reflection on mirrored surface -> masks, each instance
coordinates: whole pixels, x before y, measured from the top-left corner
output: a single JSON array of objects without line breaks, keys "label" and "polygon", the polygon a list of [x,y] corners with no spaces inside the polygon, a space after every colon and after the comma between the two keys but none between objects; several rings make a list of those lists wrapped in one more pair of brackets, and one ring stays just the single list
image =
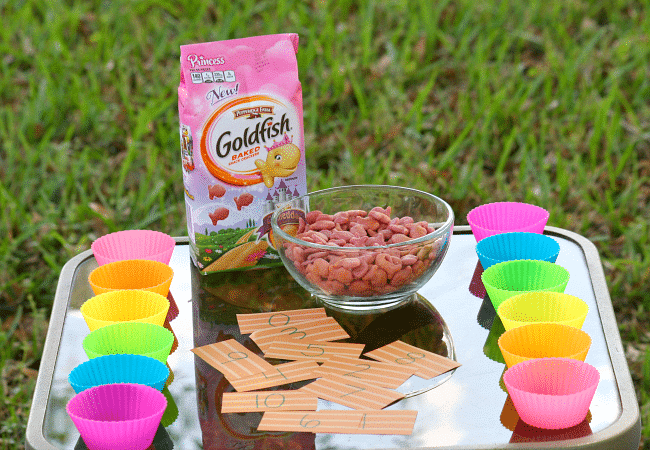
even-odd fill
[{"label": "reflection on mirrored surface", "polygon": [[[164,426],[160,425],[157,430],[152,443],[146,450],[172,450],[174,447],[173,441],[167,432]],[[75,446],[73,450],[89,450],[85,443],[81,437],[79,437]]]},{"label": "reflection on mirrored surface", "polygon": [[505,329],[499,317],[495,316],[491,327],[483,348],[484,355],[497,363],[505,364],[505,360],[498,344],[498,341],[502,334],[505,333]]},{"label": "reflection on mirrored surface", "polygon": [[483,268],[480,261],[477,261],[469,286],[469,292],[476,297],[483,299],[486,294],[486,290],[483,284],[481,276],[483,272]]},{"label": "reflection on mirrored surface", "polygon": [[509,443],[534,442],[562,441],[584,437],[593,434],[587,419],[578,424],[570,428],[555,430],[542,429],[526,424],[523,420],[519,420],[512,435]]},{"label": "reflection on mirrored surface", "polygon": [[484,298],[480,306],[477,317],[477,321],[484,329],[490,330],[492,326],[495,317],[497,316],[496,311],[490,299],[488,294],[486,293]]},{"label": "reflection on mirrored surface", "polygon": [[[419,293],[424,299],[421,305],[413,304],[401,311],[388,311],[384,317],[350,319],[346,325],[354,336],[371,344],[401,332],[415,342],[422,342],[429,336],[440,336],[440,325],[431,319],[439,314],[449,334],[443,329],[441,338],[430,342],[441,353],[444,347],[462,364],[443,384],[387,407],[419,410],[412,436],[357,436],[341,434],[267,433],[262,440],[256,430],[260,414],[226,414],[219,417],[217,400],[223,391],[231,389],[218,372],[194,356],[190,349],[232,336],[257,351],[255,344],[239,333],[235,317],[236,311],[249,312],[277,309],[293,309],[317,305],[306,292],[280,272],[258,271],[219,274],[221,283],[199,283],[193,278],[187,245],[178,245],[171,262],[175,274],[171,289],[181,313],[170,323],[179,341],[179,348],[167,359],[176,377],[168,388],[178,409],[178,417],[165,429],[176,448],[192,450],[204,448],[252,448],[282,448],[332,450],[405,448],[414,449],[448,447],[460,449],[475,448],[482,445],[497,448],[508,447],[515,425],[509,425],[506,404],[507,394],[498,385],[506,365],[488,358],[482,351],[491,331],[476,321],[483,302],[467,290],[478,260],[473,235],[454,235],[447,257],[432,279]],[[89,331],[79,311],[79,306],[93,294],[87,282],[87,274],[97,265],[92,258],[79,265],[67,309],[42,428],[44,439],[56,449],[73,449],[80,436],[65,411],[65,404],[75,394],[67,380],[68,373],[77,365],[87,360],[80,344]],[[580,246],[559,237],[561,249],[557,263],[569,269],[571,277],[565,292],[579,297],[589,304],[590,311],[583,328],[593,340],[586,362],[599,369],[601,380],[591,405],[592,420],[588,423],[594,437],[617,421],[621,413],[621,402],[588,270]],[[193,301],[192,283],[204,290],[205,302]],[[318,409],[343,408],[328,402],[319,401]],[[550,448],[543,442],[529,442],[532,448]],[[327,310],[329,316],[337,316],[337,311]]]},{"label": "reflection on mirrored surface", "polygon": [[[229,339],[235,339],[252,352],[259,353],[257,346],[247,335],[242,335],[237,324],[236,314],[275,310],[299,309],[309,305],[312,297],[287,275],[282,267],[262,270],[250,270],[243,272],[228,272],[205,276],[192,266],[191,270],[194,326],[194,346],[198,347]],[[233,388],[223,375],[200,358],[195,357],[196,392],[199,419],[204,449],[257,449],[268,448],[315,449],[314,433],[274,433],[256,431],[262,417],[262,413],[221,413],[221,401],[224,392],[233,392]],[[283,389],[300,387],[292,385]]]},{"label": "reflection on mirrored surface", "polygon": [[504,404],[500,417],[501,424],[507,429],[513,432],[519,420],[519,416],[517,412],[510,396],[508,395]]},{"label": "reflection on mirrored surface", "polygon": [[535,427],[526,423],[520,418],[512,401],[509,395],[504,404],[500,417],[500,421],[505,428],[513,432],[510,443],[531,442],[539,442],[560,441],[579,438],[593,434],[590,425],[592,418],[591,411],[588,411],[587,415],[582,422],[570,428],[550,430]]},{"label": "reflection on mirrored surface", "polygon": [[167,406],[165,410],[161,419],[161,424],[163,427],[167,427],[174,423],[174,421],[178,418],[179,412],[178,407],[175,401],[168,388],[166,387],[161,390],[167,401]]},{"label": "reflection on mirrored surface", "polygon": [[[229,339],[236,339],[249,350],[261,354],[255,343],[246,335],[240,334],[236,314],[317,307],[324,307],[327,315],[337,320],[350,336],[345,342],[363,343],[365,352],[384,346],[398,339],[422,349],[454,359],[455,353],[450,333],[443,319],[433,306],[422,296],[416,295],[406,304],[376,312],[342,310],[328,306],[308,294],[281,268],[254,270],[205,276],[192,267],[192,279],[195,347]],[[195,365],[199,416],[202,430],[204,448],[284,448],[307,449],[315,448],[315,435],[307,433],[273,433],[256,431],[262,413],[221,414],[221,400],[224,392],[234,391],[222,374],[197,357]],[[454,372],[451,371],[429,380],[413,376],[397,390],[408,396],[414,396],[432,389],[450,379]],[[341,409],[341,405],[319,400],[319,409]],[[276,389],[296,389],[309,382],[278,386]]]}]

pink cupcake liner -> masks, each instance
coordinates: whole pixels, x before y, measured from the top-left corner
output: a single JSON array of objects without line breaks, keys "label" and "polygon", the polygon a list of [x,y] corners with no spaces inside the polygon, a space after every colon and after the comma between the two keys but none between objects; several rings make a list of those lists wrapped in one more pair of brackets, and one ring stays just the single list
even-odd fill
[{"label": "pink cupcake liner", "polygon": [[148,448],[152,443],[163,414],[167,405],[167,401],[164,395],[159,391],[146,385],[127,383],[100,385],[86,390],[74,396],[68,403],[66,409],[87,447],[91,450],[143,450]]},{"label": "pink cupcake liner", "polygon": [[524,203],[514,202],[497,202],[481,205],[473,209],[468,213],[467,218],[468,222],[477,241],[478,242],[487,237],[497,234],[507,232],[522,232],[543,233],[545,227],[549,217],[549,212],[538,206]]},{"label": "pink cupcake liner", "polygon": [[165,264],[169,264],[175,245],[175,240],[167,234],[151,230],[126,230],[105,235],[99,238],[92,243],[91,248],[97,261],[100,266],[104,264],[121,260],[134,259],[143,259],[159,261]]},{"label": "pink cupcake liner", "polygon": [[538,428],[551,429],[560,429],[572,427],[583,421],[586,417],[600,378],[598,370],[594,367],[584,362],[567,358],[540,358],[521,362],[508,369],[503,376],[503,381],[521,419],[528,424]]}]

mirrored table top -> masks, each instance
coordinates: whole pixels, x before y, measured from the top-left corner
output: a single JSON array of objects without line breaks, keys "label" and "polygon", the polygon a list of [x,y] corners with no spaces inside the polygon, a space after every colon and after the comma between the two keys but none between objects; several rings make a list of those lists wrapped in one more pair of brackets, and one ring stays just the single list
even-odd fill
[{"label": "mirrored table top", "polygon": [[[202,449],[333,449],[588,448],[634,448],[640,424],[635,397],[631,402],[629,372],[621,360],[622,351],[608,295],[603,298],[600,262],[584,252],[588,241],[556,228],[546,232],[559,242],[561,250],[556,263],[568,269],[571,276],[565,292],[582,298],[590,308],[583,328],[593,340],[586,361],[600,371],[600,381],[587,418],[577,426],[563,430],[540,430],[520,421],[501,381],[505,366],[496,342],[504,329],[490,302],[481,298],[480,269],[475,251],[476,241],[466,227],[456,227],[447,256],[438,271],[409,304],[380,314],[350,314],[325,307],[328,315],[336,318],[351,336],[350,341],[378,347],[398,338],[459,361],[460,368],[428,381],[413,377],[399,389],[408,396],[387,409],[415,409],[419,413],[411,436],[257,432],[261,413],[221,414],[219,406],[222,393],[234,390],[221,374],[192,353],[189,349],[233,337],[251,349],[257,349],[247,336],[240,335],[234,314],[322,306],[291,279],[283,268],[234,272],[203,276],[191,265],[186,240],[179,238],[170,264],[175,274],[170,291],[181,312],[170,324],[180,344],[167,361],[175,376],[165,393],[170,405],[152,448]],[[60,282],[28,429],[27,448],[69,449],[85,447],[64,407],[75,394],[66,378],[72,369],[86,360],[81,341],[89,332],[78,307],[93,294],[86,277],[97,265],[90,251],[71,260]],[[321,399],[317,409],[347,409]]]}]

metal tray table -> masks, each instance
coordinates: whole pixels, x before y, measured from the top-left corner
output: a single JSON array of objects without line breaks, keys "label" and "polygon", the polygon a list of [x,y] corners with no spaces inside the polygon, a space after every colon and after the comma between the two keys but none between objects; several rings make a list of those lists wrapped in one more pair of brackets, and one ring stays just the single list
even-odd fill
[{"label": "metal tray table", "polygon": [[[395,436],[295,433],[259,433],[254,430],[261,413],[221,415],[215,405],[226,384],[220,374],[190,353],[190,348],[217,340],[220,332],[244,339],[233,324],[223,323],[224,311],[253,312],[236,304],[219,304],[218,295],[206,305],[191,295],[203,292],[202,279],[190,262],[187,238],[176,238],[177,245],[170,263],[175,273],[171,290],[181,312],[171,325],[179,341],[179,348],[170,355],[168,362],[175,375],[168,392],[179,416],[171,425],[158,430],[152,449],[207,449],[227,448],[244,449],[280,448],[301,449],[532,449],[638,449],[641,425],[638,405],[597,250],[586,238],[563,229],[547,227],[544,233],[558,240],[561,248],[557,263],[569,269],[570,277],[566,292],[586,301],[590,309],[583,328],[594,340],[586,361],[598,368],[601,378],[587,418],[583,423],[566,430],[542,430],[528,426],[518,418],[500,382],[505,366],[494,353],[494,345],[500,331],[490,304],[474,295],[478,272],[475,240],[468,226],[456,226],[447,255],[437,273],[419,292],[422,300],[447,323],[443,335],[436,338],[463,365],[454,372],[437,378],[434,385],[389,407],[419,410],[412,436]],[[97,265],[90,250],[75,256],[63,267],[57,288],[42,360],[27,427],[26,448],[36,450],[86,448],[65,410],[66,403],[75,394],[66,378],[71,370],[87,359],[80,344],[89,331],[79,311],[80,305],[93,294],[86,277]],[[281,267],[279,294],[258,290],[275,291],[263,286],[251,295],[296,295],[293,301],[306,306],[310,300]],[[225,276],[254,287],[262,277],[254,270]],[[394,317],[388,312],[381,323],[385,326]],[[319,401],[319,409],[332,407],[328,402]],[[246,290],[234,296],[246,301]]]}]

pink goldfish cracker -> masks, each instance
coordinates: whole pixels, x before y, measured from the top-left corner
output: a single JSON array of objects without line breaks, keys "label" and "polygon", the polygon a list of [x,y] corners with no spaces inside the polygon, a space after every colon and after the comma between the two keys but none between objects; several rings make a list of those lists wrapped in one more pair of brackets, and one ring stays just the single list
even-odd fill
[{"label": "pink goldfish cracker", "polygon": [[226,192],[226,190],[223,186],[219,184],[214,184],[216,185],[209,185],[208,187],[209,195],[209,199],[211,200],[215,198],[219,198],[224,196]]},{"label": "pink goldfish cracker", "polygon": [[[302,240],[330,248],[313,248],[291,243],[285,244],[287,250],[285,255],[294,262],[294,266],[312,283],[332,295],[347,295],[366,297],[393,292],[415,281],[432,265],[443,243],[441,238],[426,244],[419,243],[390,247],[396,243],[404,243],[424,236],[435,231],[426,221],[417,222],[410,216],[390,218],[391,206],[385,208],[375,207],[368,212],[361,210],[340,211],[330,214],[317,210],[306,213],[304,220],[299,221],[297,237]],[[340,247],[361,247],[357,250],[347,251],[336,251]]]},{"label": "pink goldfish cracker", "polygon": [[215,210],[214,212],[209,214],[209,216],[212,221],[213,225],[216,225],[219,220],[225,220],[229,215],[229,210],[226,208],[221,207],[216,209]]},{"label": "pink goldfish cracker", "polygon": [[[188,233],[191,242],[190,251],[193,262],[206,274],[212,271],[252,267],[271,267],[281,265],[270,225],[270,218],[277,206],[307,192],[302,99],[302,88],[298,76],[297,52],[299,39],[297,34],[276,34],[221,41],[181,45],[180,50],[180,81],[178,93],[182,161]],[[240,257],[215,262],[206,267],[202,265],[201,244],[208,247],[231,246],[234,237],[237,246],[248,245]]]},{"label": "pink goldfish cracker", "polygon": [[236,206],[237,206],[237,210],[241,210],[244,207],[249,205],[253,202],[254,198],[250,193],[245,192],[238,197],[234,197],[234,201]]}]

